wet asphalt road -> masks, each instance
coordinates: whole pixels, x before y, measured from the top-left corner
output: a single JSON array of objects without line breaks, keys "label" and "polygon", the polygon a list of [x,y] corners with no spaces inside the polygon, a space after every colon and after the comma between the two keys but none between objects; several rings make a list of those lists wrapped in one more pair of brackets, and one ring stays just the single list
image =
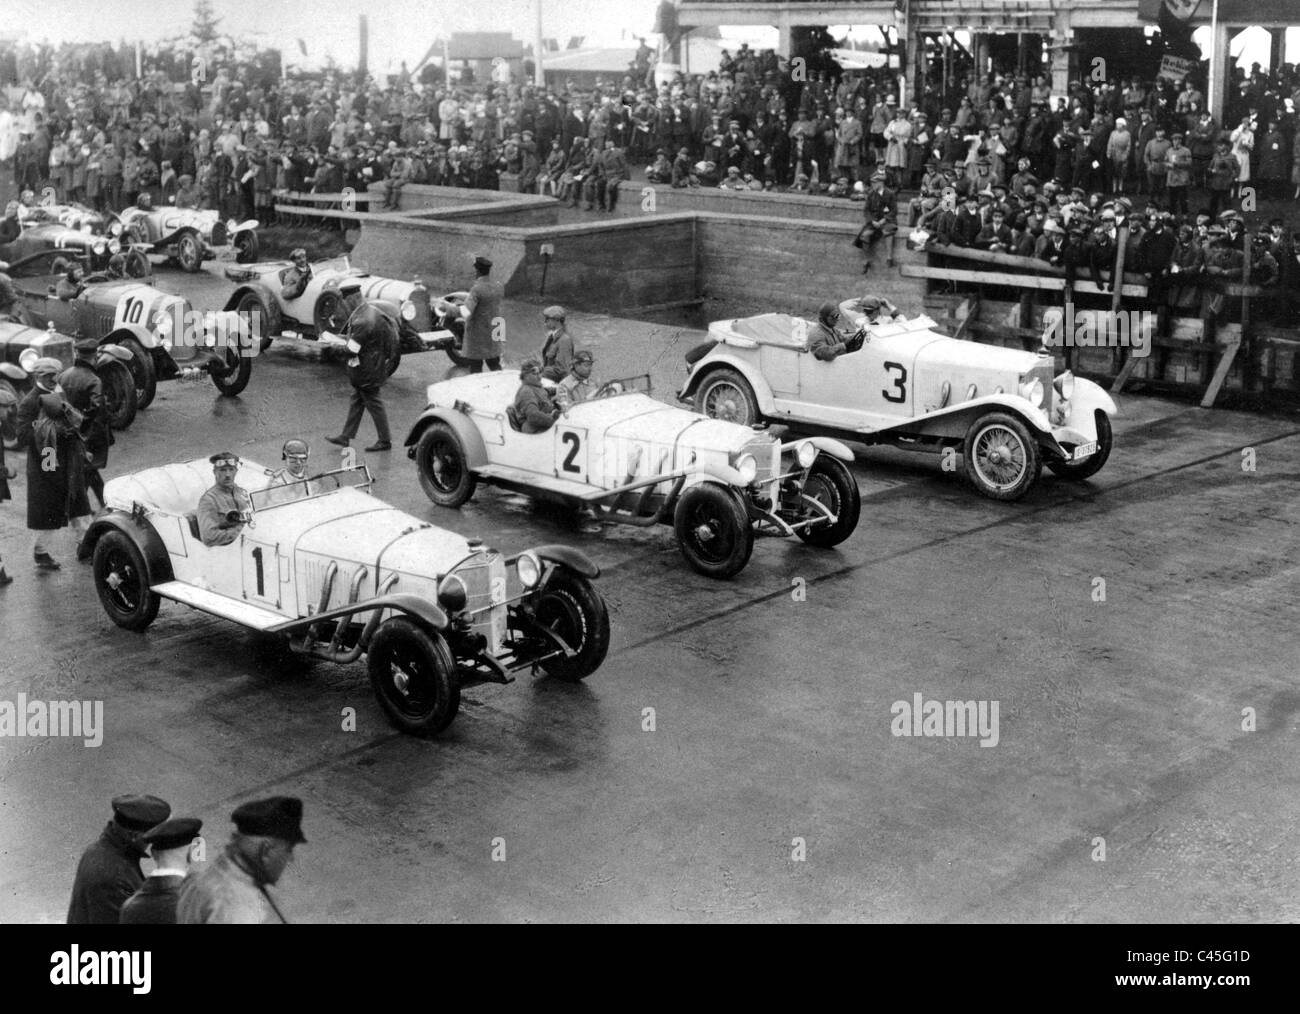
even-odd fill
[{"label": "wet asphalt road", "polygon": [[[905,921],[1244,921],[1300,919],[1295,605],[1300,515],[1300,419],[1201,411],[1183,403],[1124,397],[1111,463],[1086,486],[1045,479],[1020,505],[981,500],[931,458],[865,449],[854,469],[865,500],[858,534],[833,552],[764,540],[736,581],[714,583],[687,570],[667,529],[584,535],[515,496],[484,489],[458,513],[429,505],[403,452],[367,456],[381,497],[406,511],[510,551],[546,541],[571,541],[597,558],[614,630],[605,666],[581,686],[531,679],[467,691],[459,719],[433,742],[394,733],[370,693],[363,662],[346,668],[294,658],[278,641],[170,603],[143,637],[107,621],[65,532],[61,573],[33,573],[20,499],[0,509],[0,545],[17,582],[0,593],[0,698],[103,700],[103,746],[56,739],[0,739],[0,921],[62,921],[79,850],[101,830],[116,792],[154,792],[203,821],[210,852],[220,847],[237,803],[275,792],[304,798],[306,838],[277,894],[290,921],[830,920]],[[259,359],[244,397],[222,401],[210,384],[167,384],[114,449],[109,476],[228,448],[268,465],[287,436],[306,436],[319,463],[347,408],[345,372],[312,349],[282,346]],[[573,330],[597,350],[599,376],[633,374],[651,361],[661,397],[685,375],[680,356],[698,337],[674,328],[579,316]],[[999,701],[999,741],[891,736],[892,703],[923,699]],[[407,358],[385,393],[398,440],[450,363],[438,353]],[[541,341],[535,307],[510,307],[511,359]],[[218,277],[159,276],[210,306],[229,289]],[[357,731],[343,732],[340,712],[355,707]],[[1255,472],[1242,470],[1243,448],[1254,448]],[[1256,731],[1243,731],[1243,709],[1253,709]]]}]

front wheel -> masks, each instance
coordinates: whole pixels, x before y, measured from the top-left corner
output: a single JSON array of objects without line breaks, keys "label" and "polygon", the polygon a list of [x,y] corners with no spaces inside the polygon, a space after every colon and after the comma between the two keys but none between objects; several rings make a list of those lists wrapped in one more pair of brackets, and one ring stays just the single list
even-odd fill
[{"label": "front wheel", "polygon": [[157,386],[157,373],[155,364],[151,356],[135,337],[127,337],[116,343],[132,354],[129,364],[130,373],[134,380],[137,407],[141,409],[147,408],[155,398]]},{"label": "front wheel", "polygon": [[142,553],[128,536],[118,531],[111,531],[104,534],[95,546],[92,566],[95,585],[101,603],[110,619],[118,626],[137,632],[145,630],[155,619],[160,605],[160,597],[150,591],[150,579]]},{"label": "front wheel", "polygon": [[759,421],[759,408],[752,388],[743,375],[732,369],[722,368],[708,374],[698,387],[695,398],[695,411],[708,416],[750,427]]},{"label": "front wheel", "polygon": [[125,273],[128,278],[145,278],[151,274],[151,265],[144,252],[138,249],[130,249],[126,255],[125,260]]},{"label": "front wheel", "polygon": [[109,425],[113,430],[123,430],[129,427],[134,420],[138,406],[136,381],[127,365],[119,360],[113,359],[96,367],[96,374],[100,378]]},{"label": "front wheel", "polygon": [[589,580],[579,574],[566,570],[556,570],[533,601],[533,611],[536,622],[549,629],[575,652],[571,657],[548,660],[539,666],[547,674],[566,681],[580,681],[596,670],[603,662],[609,648],[610,626],[606,605]]},{"label": "front wheel", "polygon": [[721,579],[730,578],[743,569],[752,554],[754,535],[745,507],[734,490],[711,482],[705,482],[690,488],[680,496],[674,515],[674,528],[681,552],[693,569],[704,575]]},{"label": "front wheel", "polygon": [[176,259],[183,270],[189,273],[196,273],[201,270],[203,255],[203,244],[197,233],[190,231],[181,235],[176,241]]},{"label": "front wheel", "polygon": [[1113,434],[1108,415],[1104,411],[1096,410],[1097,450],[1093,455],[1079,462],[1052,461],[1048,462],[1048,467],[1059,476],[1076,481],[1082,481],[1097,473],[1105,464],[1110,455],[1113,443]]},{"label": "front wheel", "polygon": [[235,250],[237,263],[255,263],[259,255],[260,243],[256,230],[250,230],[239,234],[234,238],[233,245]]},{"label": "front wheel", "polygon": [[978,491],[989,498],[1002,501],[1015,501],[1025,495],[1041,473],[1042,459],[1038,446],[1024,423],[1014,416],[1006,413],[993,412],[980,417],[968,430],[964,444],[964,463],[967,476]]},{"label": "front wheel", "polygon": [[477,476],[471,471],[462,442],[452,427],[444,422],[434,421],[422,434],[417,444],[415,456],[420,484],[429,499],[439,506],[457,509],[471,498],[476,488]]},{"label": "front wheel", "polygon": [[[846,540],[855,530],[860,517],[861,503],[858,486],[849,469],[838,459],[822,452],[813,463],[803,489],[803,496],[816,501],[836,516],[836,522],[829,524],[824,523],[798,529],[798,535],[807,544],[822,548],[830,548]],[[822,515],[810,507],[800,521]]]},{"label": "front wheel", "polygon": [[210,374],[214,384],[223,396],[232,397],[239,395],[247,386],[251,377],[252,357],[243,353],[242,346],[227,345],[224,350],[224,367],[213,363]]},{"label": "front wheel", "polygon": [[399,616],[390,619],[381,626],[369,645],[367,662],[371,685],[383,709],[392,723],[403,732],[417,735],[430,736],[441,732],[455,719],[460,704],[460,688],[454,657],[441,635],[428,633],[408,618]]}]

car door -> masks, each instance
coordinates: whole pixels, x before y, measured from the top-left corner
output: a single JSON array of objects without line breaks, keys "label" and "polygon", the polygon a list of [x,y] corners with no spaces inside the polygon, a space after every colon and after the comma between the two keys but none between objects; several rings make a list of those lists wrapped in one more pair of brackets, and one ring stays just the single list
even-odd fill
[{"label": "car door", "polygon": [[281,553],[277,542],[259,537],[256,531],[245,530],[241,537],[241,556],[243,599],[278,611],[284,609],[284,593],[292,595],[289,560],[287,555]]},{"label": "car door", "polygon": [[913,371],[916,349],[907,336],[883,337],[869,334],[869,339],[859,351],[844,354],[829,362],[821,361],[810,355],[800,356],[800,417],[838,428],[870,432],[888,425],[900,418],[910,418],[914,413]]}]

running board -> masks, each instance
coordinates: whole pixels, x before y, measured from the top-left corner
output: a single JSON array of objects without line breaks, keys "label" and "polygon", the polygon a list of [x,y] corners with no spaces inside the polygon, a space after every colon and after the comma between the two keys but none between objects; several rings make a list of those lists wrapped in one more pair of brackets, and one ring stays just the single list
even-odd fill
[{"label": "running board", "polygon": [[285,616],[244,601],[232,599],[224,595],[178,581],[171,581],[152,586],[151,592],[198,610],[230,620],[260,631],[265,631],[286,622]]}]

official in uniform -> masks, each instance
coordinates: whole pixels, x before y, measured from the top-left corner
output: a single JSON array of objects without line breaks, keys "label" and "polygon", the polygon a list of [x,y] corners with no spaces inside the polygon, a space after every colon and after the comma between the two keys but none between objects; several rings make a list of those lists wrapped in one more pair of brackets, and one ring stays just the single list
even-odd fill
[{"label": "official in uniform", "polygon": [[369,411],[377,433],[376,443],[366,448],[369,453],[391,450],[391,436],[381,391],[387,380],[390,361],[400,347],[397,326],[386,314],[371,303],[363,303],[351,314],[346,331],[349,351],[354,355],[348,362],[349,379],[353,389],[343,433],[335,437],[327,437],[327,442],[346,448],[358,432],[364,411]]},{"label": "official in uniform", "polygon": [[247,491],[234,482],[240,465],[240,458],[232,452],[226,451],[212,455],[209,459],[213,466],[215,485],[204,493],[198,504],[197,515],[201,539],[205,546],[223,546],[235,542],[246,522],[243,518],[251,508],[251,500]]},{"label": "official in uniform", "polygon": [[595,361],[592,353],[586,350],[580,350],[574,356],[570,371],[557,385],[554,398],[562,411],[566,411],[574,405],[590,399],[600,386],[590,379]]},{"label": "official in uniform", "polygon": [[174,924],[181,886],[189,871],[192,844],[201,830],[202,822],[195,818],[174,818],[165,821],[141,835],[141,845],[147,847],[155,866],[138,889],[122,906],[120,920],[121,924]]},{"label": "official in uniform", "polygon": [[573,362],[575,350],[574,342],[567,330],[566,321],[566,311],[561,306],[549,306],[543,312],[546,339],[541,351],[542,373],[543,378],[557,382],[561,381],[568,373]]},{"label": "official in uniform", "polygon": [[231,814],[237,829],[218,858],[184,879],[177,908],[177,922],[181,924],[253,924],[286,922],[266,888],[277,883],[291,859],[295,846],[307,842],[301,831],[302,800],[292,797],[272,797],[243,804]]},{"label": "official in uniform", "polygon": [[84,851],[77,868],[67,918],[68,925],[118,924],[123,903],[141,886],[144,879],[138,861],[145,855],[140,839],[142,834],[166,820],[172,810],[164,800],[148,795],[121,795],[112,800],[113,817],[99,838]]},{"label": "official in uniform", "polygon": [[[94,358],[99,346],[95,339],[84,338],[75,343],[76,355],[74,364],[59,376],[58,381],[66,399],[83,416],[80,431],[84,448],[85,459],[82,473],[85,489],[94,492],[101,506],[105,503],[103,494],[104,484],[99,470],[107,466],[108,448],[114,442],[106,408],[104,404],[102,383],[94,367]],[[81,518],[74,517],[70,520],[81,538],[77,551],[78,560],[88,560],[91,555],[84,538],[89,526],[89,515]]]},{"label": "official in uniform", "polygon": [[534,359],[524,361],[520,369],[520,385],[512,407],[522,432],[532,434],[548,431],[560,414],[560,409],[554,402],[550,394],[543,386],[541,380],[540,363]]},{"label": "official in uniform", "polygon": [[493,371],[501,369],[501,357],[505,342],[504,336],[497,340],[497,323],[501,316],[501,305],[504,294],[503,287],[489,278],[493,262],[486,257],[476,256],[473,263],[476,274],[476,280],[463,304],[458,308],[440,299],[433,305],[442,313],[458,314],[466,321],[462,355],[473,362],[469,369],[472,374],[482,372],[484,362]]}]

